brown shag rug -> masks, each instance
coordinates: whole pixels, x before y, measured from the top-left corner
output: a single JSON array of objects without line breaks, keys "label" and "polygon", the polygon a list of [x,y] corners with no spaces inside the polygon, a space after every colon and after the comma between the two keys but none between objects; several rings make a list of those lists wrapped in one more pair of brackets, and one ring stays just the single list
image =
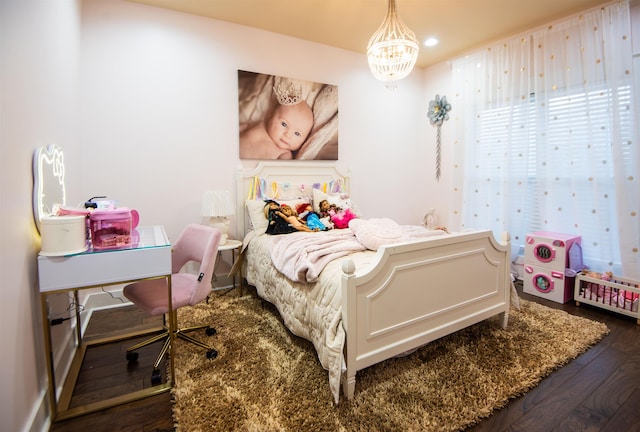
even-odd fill
[{"label": "brown shag rug", "polygon": [[431,343],[407,356],[388,360],[358,372],[354,400],[348,401],[342,396],[339,404],[335,405],[329,389],[327,372],[321,367],[312,344],[292,334],[283,326],[275,308],[251,294],[240,297],[236,291],[222,296],[214,295],[210,303],[180,309],[179,318],[181,325],[193,323],[212,323],[219,332],[207,340],[219,350],[219,356],[213,360],[206,359],[202,349],[178,340],[175,355],[176,383],[173,406],[174,420],[178,431],[437,431],[457,431],[476,423],[507,404],[509,400],[530,390],[555,369],[569,362],[601,339],[609,331],[604,324],[578,317],[528,301],[521,300],[521,311],[512,309],[507,330],[502,329],[496,319],[488,320]]}]

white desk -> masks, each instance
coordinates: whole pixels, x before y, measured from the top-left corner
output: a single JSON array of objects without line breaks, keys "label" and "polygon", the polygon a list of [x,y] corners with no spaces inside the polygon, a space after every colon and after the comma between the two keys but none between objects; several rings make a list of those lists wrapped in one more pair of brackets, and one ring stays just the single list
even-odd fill
[{"label": "white desk", "polygon": [[[75,312],[77,347],[75,355],[65,383],[59,397],[56,390],[51,333],[46,300],[47,295],[63,292],[73,292],[77,304],[78,290],[131,282],[144,279],[167,278],[169,306],[171,310],[171,246],[162,226],[139,227],[132,235],[138,234],[139,238],[129,247],[111,250],[90,251],[66,256],[38,256],[38,275],[42,312],[49,387],[49,397],[52,413],[52,421],[61,420],[86,414],[171,390],[175,374],[173,361],[174,355],[172,342],[169,355],[171,368],[169,382],[124,395],[69,409],[71,398],[87,347],[135,337],[159,331],[162,328],[129,333],[124,335],[96,340],[86,343],[82,341],[80,314],[77,307]],[[174,330],[172,320],[168,320],[170,329],[169,334],[172,339]],[[123,368],[127,367],[123,357]]]}]

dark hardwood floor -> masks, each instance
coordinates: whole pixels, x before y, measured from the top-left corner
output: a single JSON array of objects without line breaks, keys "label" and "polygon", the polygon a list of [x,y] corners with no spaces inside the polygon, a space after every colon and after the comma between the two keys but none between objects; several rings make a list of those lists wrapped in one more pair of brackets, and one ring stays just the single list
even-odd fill
[{"label": "dark hardwood floor", "polygon": [[[507,406],[466,431],[480,432],[515,431],[583,431],[640,432],[640,327],[634,319],[585,305],[578,307],[572,302],[562,305],[523,293],[521,284],[516,284],[521,297],[577,315],[605,322],[610,330],[610,334],[584,354],[544,379],[536,388],[510,402]],[[160,344],[155,344],[140,353],[140,360],[136,368],[127,368],[124,351],[129,342],[100,347],[100,352],[87,353],[72,403],[99,395],[100,397],[109,396],[136,381],[138,386],[149,384],[151,365],[155,354],[160,348]],[[57,432],[173,431],[171,396],[168,392],[160,395],[73,419],[55,423],[50,430]],[[154,320],[146,320],[133,306],[95,314],[88,329],[88,334],[100,335],[111,331],[114,322],[129,328],[141,325],[149,325]]]},{"label": "dark hardwood floor", "polygon": [[[153,365],[162,346],[160,342],[138,349],[139,356],[136,362],[130,364],[126,359],[126,348],[150,336],[146,336],[103,345],[95,345],[87,349],[70,404],[70,408],[150,387]],[[169,391],[159,395],[72,419],[57,422],[52,425],[50,431],[61,432],[106,432],[121,431],[125,432],[174,431],[171,407],[171,395]],[[149,317],[134,306],[126,306],[93,313],[84,337],[86,341],[143,329],[153,328],[162,325],[162,317]],[[166,382],[166,360],[159,368],[163,373],[162,382]]]}]

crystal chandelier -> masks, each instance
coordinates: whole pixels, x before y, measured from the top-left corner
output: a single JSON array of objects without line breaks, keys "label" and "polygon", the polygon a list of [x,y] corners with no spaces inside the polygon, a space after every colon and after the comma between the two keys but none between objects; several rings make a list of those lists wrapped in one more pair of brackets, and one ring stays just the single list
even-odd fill
[{"label": "crystal chandelier", "polygon": [[396,89],[396,81],[405,78],[412,70],[418,57],[419,45],[414,33],[404,24],[396,12],[395,0],[389,0],[387,15],[379,28],[370,38],[367,49],[367,54],[370,70],[377,79],[385,82],[386,88]]}]

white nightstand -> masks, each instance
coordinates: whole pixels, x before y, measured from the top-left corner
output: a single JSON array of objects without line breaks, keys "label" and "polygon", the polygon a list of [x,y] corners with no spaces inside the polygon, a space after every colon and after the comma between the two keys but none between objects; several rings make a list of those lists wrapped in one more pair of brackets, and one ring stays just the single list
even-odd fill
[{"label": "white nightstand", "polygon": [[[228,239],[223,245],[219,245],[218,250],[218,259],[216,263],[216,269],[218,264],[221,257],[222,252],[227,251],[231,251],[232,255],[232,268],[235,263],[237,258],[239,260],[243,242],[238,240]],[[242,267],[240,263],[239,271],[233,277],[233,283],[232,287],[224,286],[226,287],[213,287],[212,289],[213,291],[222,290],[230,290],[236,288],[236,276],[239,280],[238,285],[240,289],[240,293],[242,296]],[[216,274],[214,269],[214,282]]]}]

